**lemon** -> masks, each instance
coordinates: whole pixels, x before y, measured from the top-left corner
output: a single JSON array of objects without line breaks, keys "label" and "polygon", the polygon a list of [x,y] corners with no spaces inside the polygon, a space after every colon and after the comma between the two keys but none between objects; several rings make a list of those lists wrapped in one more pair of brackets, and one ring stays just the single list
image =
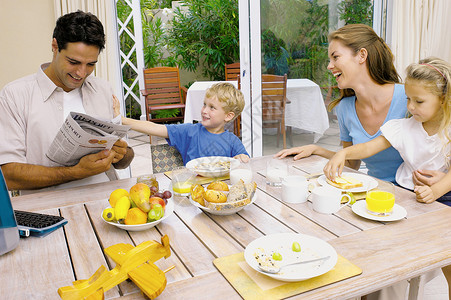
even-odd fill
[{"label": "lemon", "polygon": [[105,220],[110,222],[115,220],[115,215],[114,208],[106,208],[105,210],[104,208],[102,215]]},{"label": "lemon", "polygon": [[124,196],[125,196],[129,197],[129,193],[127,190],[123,189],[115,189],[110,195],[109,200],[110,205],[114,208],[116,206],[116,202],[121,198]]}]

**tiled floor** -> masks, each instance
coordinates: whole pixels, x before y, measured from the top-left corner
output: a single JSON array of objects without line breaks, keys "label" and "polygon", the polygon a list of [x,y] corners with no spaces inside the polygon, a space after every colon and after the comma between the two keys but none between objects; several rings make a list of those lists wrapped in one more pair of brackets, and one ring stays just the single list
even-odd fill
[{"label": "tiled floor", "polygon": [[[148,136],[137,132],[132,131],[129,135],[129,145],[132,146],[135,152],[135,157],[130,167],[132,176],[135,177],[140,175],[152,173],[150,149],[150,140]],[[425,285],[424,300],[444,300],[448,299],[448,292],[447,283],[443,275],[437,277]],[[340,144],[338,124],[336,120],[330,120],[330,127],[320,139],[317,143],[327,149],[335,151],[341,148]],[[268,136],[264,136],[264,155],[274,154],[280,150],[280,148],[276,147],[276,135]],[[301,133],[299,134],[293,134],[293,142],[294,146],[299,146],[313,143],[313,133]],[[156,139],[157,144],[165,141],[161,139]],[[289,148],[292,145],[288,144]]]}]

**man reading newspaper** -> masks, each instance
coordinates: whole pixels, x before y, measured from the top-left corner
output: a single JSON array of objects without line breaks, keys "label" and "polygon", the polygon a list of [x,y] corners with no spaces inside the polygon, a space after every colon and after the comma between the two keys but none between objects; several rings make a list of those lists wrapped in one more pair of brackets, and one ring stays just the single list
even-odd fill
[{"label": "man reading newspaper", "polygon": [[30,191],[54,186],[63,187],[102,182],[117,178],[114,168],[126,168],[133,157],[133,152],[126,142],[117,137],[111,148],[97,149],[95,153],[84,155],[78,161],[74,160],[75,165],[70,166],[50,160],[46,155],[53,141],[70,112],[79,112],[98,119],[113,120],[113,92],[111,86],[105,81],[90,75],[94,70],[100,51],[104,48],[105,36],[101,22],[92,14],[79,11],[61,16],[57,21],[51,44],[53,55],[52,62],[41,66],[36,74],[30,75],[7,84],[0,92],[0,130],[3,139],[0,145],[0,163],[8,188],[12,190]]}]

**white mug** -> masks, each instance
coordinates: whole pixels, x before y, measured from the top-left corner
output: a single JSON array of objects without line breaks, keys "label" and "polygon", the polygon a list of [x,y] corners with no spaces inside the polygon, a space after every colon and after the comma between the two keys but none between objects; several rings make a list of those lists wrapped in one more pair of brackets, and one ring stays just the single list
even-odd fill
[{"label": "white mug", "polygon": [[302,203],[307,201],[308,193],[308,182],[306,178],[302,176],[287,176],[282,179],[282,200],[289,203]]},{"label": "white mug", "polygon": [[[312,192],[312,205],[314,210],[320,213],[327,214],[332,214],[338,212],[341,208],[345,206],[351,201],[351,197],[346,194],[342,194],[340,190],[323,186],[315,188]],[[348,200],[345,204],[341,204],[341,199],[347,196]]]}]

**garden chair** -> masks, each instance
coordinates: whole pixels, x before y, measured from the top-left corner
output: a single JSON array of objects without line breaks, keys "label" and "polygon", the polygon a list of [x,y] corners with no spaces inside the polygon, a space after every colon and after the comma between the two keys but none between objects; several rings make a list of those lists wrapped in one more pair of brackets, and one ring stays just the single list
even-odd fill
[{"label": "garden chair", "polygon": [[237,63],[225,64],[225,80],[228,81],[236,81],[237,79],[237,77],[240,73],[240,64],[238,61]]},{"label": "garden chair", "polygon": [[283,138],[283,148],[286,149],[286,137],[285,114],[285,108],[287,101],[286,97],[287,83],[287,75],[281,76],[269,74],[262,74],[262,128],[277,128],[277,147],[279,144],[279,135],[281,134]]},{"label": "garden chair", "polygon": [[151,144],[151,153],[152,165],[153,173],[160,173],[170,171],[176,168],[184,165],[183,160],[181,155],[176,148],[167,144]]},{"label": "garden chair", "polygon": [[[178,121],[183,121],[184,117],[185,103],[187,89],[180,85],[179,69],[176,67],[157,67],[153,68],[144,69],[145,89],[140,91],[145,98],[146,114],[146,120],[159,123]],[[152,114],[159,110],[168,109],[175,109],[173,108],[180,109],[181,114],[172,117],[158,118],[153,117]]]}]

